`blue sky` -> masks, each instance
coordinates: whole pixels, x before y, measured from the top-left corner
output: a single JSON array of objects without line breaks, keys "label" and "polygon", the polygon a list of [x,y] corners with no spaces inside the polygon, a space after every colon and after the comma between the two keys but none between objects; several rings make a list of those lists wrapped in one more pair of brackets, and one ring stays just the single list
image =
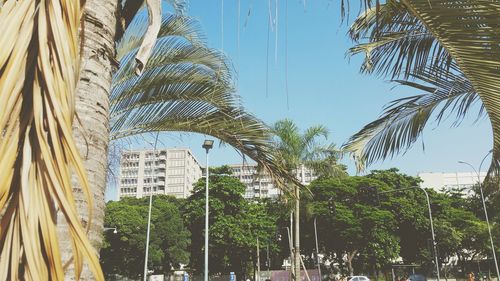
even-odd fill
[{"label": "blue sky", "polygon": [[[199,20],[208,39],[209,47],[222,49],[232,59],[237,77],[237,88],[246,109],[268,124],[284,118],[290,118],[303,128],[318,124],[325,125],[331,131],[330,140],[340,145],[365,125],[379,116],[383,106],[391,100],[418,93],[408,88],[397,87],[380,77],[358,74],[362,56],[347,58],[345,53],[352,44],[345,35],[349,24],[340,20],[339,1],[321,0],[310,1],[298,0],[288,1],[288,41],[285,45],[285,0],[278,0],[278,24],[269,34],[269,51],[267,51],[269,9],[267,0],[241,0],[239,50],[238,45],[238,0],[191,0],[187,14]],[[492,135],[489,121],[485,118],[474,124],[475,115],[463,121],[462,126],[451,128],[451,121],[444,121],[439,125],[435,122],[429,123],[421,139],[406,154],[372,165],[368,169],[383,169],[395,167],[410,175],[425,171],[444,172],[469,171],[468,167],[458,164],[458,160],[467,161],[477,167],[482,158],[492,146]],[[169,133],[161,135],[162,146],[190,147],[197,158],[204,163],[204,150],[200,147],[205,136]],[[240,162],[241,158],[228,146],[212,149],[210,156],[210,165],[220,165]],[[285,48],[288,48],[288,105],[285,87]],[[352,161],[344,160],[351,174],[356,173]],[[351,6],[351,21],[360,9],[356,6]],[[107,193],[107,198],[113,198],[115,190],[112,186]],[[272,12],[275,19],[275,0],[272,0]],[[276,30],[278,34],[278,43],[276,49]],[[137,144],[133,147],[143,147]]]}]

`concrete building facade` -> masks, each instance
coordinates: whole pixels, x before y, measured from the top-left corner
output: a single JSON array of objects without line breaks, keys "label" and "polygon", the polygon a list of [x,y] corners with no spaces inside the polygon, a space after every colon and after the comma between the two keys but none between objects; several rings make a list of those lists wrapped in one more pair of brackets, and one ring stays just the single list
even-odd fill
[{"label": "concrete building facade", "polygon": [[[419,185],[424,188],[431,188],[439,192],[446,191],[461,191],[463,190],[465,194],[468,194],[471,188],[478,183],[478,175],[474,172],[455,172],[451,173],[435,172],[424,172],[417,175],[424,181]],[[482,184],[486,176],[487,172],[479,172],[479,179]]]},{"label": "concrete building facade", "polygon": [[[264,171],[259,172],[257,168],[257,164],[248,163],[234,164],[229,165],[232,171],[232,175],[237,178],[246,185],[246,190],[244,196],[245,199],[272,198],[277,198],[281,194],[279,189],[274,185],[272,179],[268,173]],[[307,185],[317,177],[311,170],[302,165],[296,172],[296,178],[305,185]]]},{"label": "concrete building facade", "polygon": [[155,153],[152,149],[146,150],[138,150],[124,151],[121,156],[118,195],[120,199],[124,197],[133,197],[140,198],[144,196],[149,196],[151,191],[154,194],[159,194],[172,195],[178,198],[187,198],[191,193],[193,184],[202,176],[202,171],[199,163],[190,150],[186,148],[172,148],[168,149],[157,149]]}]

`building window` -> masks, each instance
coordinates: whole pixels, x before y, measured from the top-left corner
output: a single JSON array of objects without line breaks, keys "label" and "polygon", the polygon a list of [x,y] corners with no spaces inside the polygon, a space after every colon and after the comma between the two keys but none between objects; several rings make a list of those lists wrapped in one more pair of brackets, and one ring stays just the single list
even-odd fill
[{"label": "building window", "polygon": [[179,159],[180,158],[184,158],[184,151],[175,151],[177,152],[172,152],[171,154],[171,158]]},{"label": "building window", "polygon": [[184,178],[180,177],[178,178],[169,178],[168,181],[169,184],[180,184],[184,183]]},{"label": "building window", "polygon": [[170,175],[183,175],[184,173],[184,169],[170,169],[168,173]]}]

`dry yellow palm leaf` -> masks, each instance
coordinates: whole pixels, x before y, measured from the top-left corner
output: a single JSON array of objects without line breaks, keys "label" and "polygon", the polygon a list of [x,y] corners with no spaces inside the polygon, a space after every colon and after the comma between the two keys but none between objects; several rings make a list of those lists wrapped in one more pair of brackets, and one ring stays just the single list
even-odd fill
[{"label": "dry yellow palm leaf", "polygon": [[71,180],[72,171],[76,173],[89,202],[88,184],[83,166],[72,137],[72,124],[75,112],[75,92],[79,69],[78,31],[81,13],[79,1],[67,0],[51,1],[9,0],[0,2],[0,25],[9,27],[0,34],[0,43],[2,47],[0,54],[0,123],[0,209],[3,213],[0,223],[0,280],[64,280],[64,274],[56,229],[56,213],[60,211],[68,222],[72,239],[76,277],[78,280],[84,260],[88,263],[97,280],[104,280],[97,257],[77,216]]}]

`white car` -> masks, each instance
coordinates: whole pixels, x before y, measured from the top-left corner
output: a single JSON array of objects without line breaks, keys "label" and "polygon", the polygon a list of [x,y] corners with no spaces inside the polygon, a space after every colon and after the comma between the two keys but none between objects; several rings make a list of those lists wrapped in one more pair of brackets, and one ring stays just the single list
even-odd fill
[{"label": "white car", "polygon": [[368,277],[364,276],[351,276],[347,278],[347,281],[370,281],[370,279]]}]

